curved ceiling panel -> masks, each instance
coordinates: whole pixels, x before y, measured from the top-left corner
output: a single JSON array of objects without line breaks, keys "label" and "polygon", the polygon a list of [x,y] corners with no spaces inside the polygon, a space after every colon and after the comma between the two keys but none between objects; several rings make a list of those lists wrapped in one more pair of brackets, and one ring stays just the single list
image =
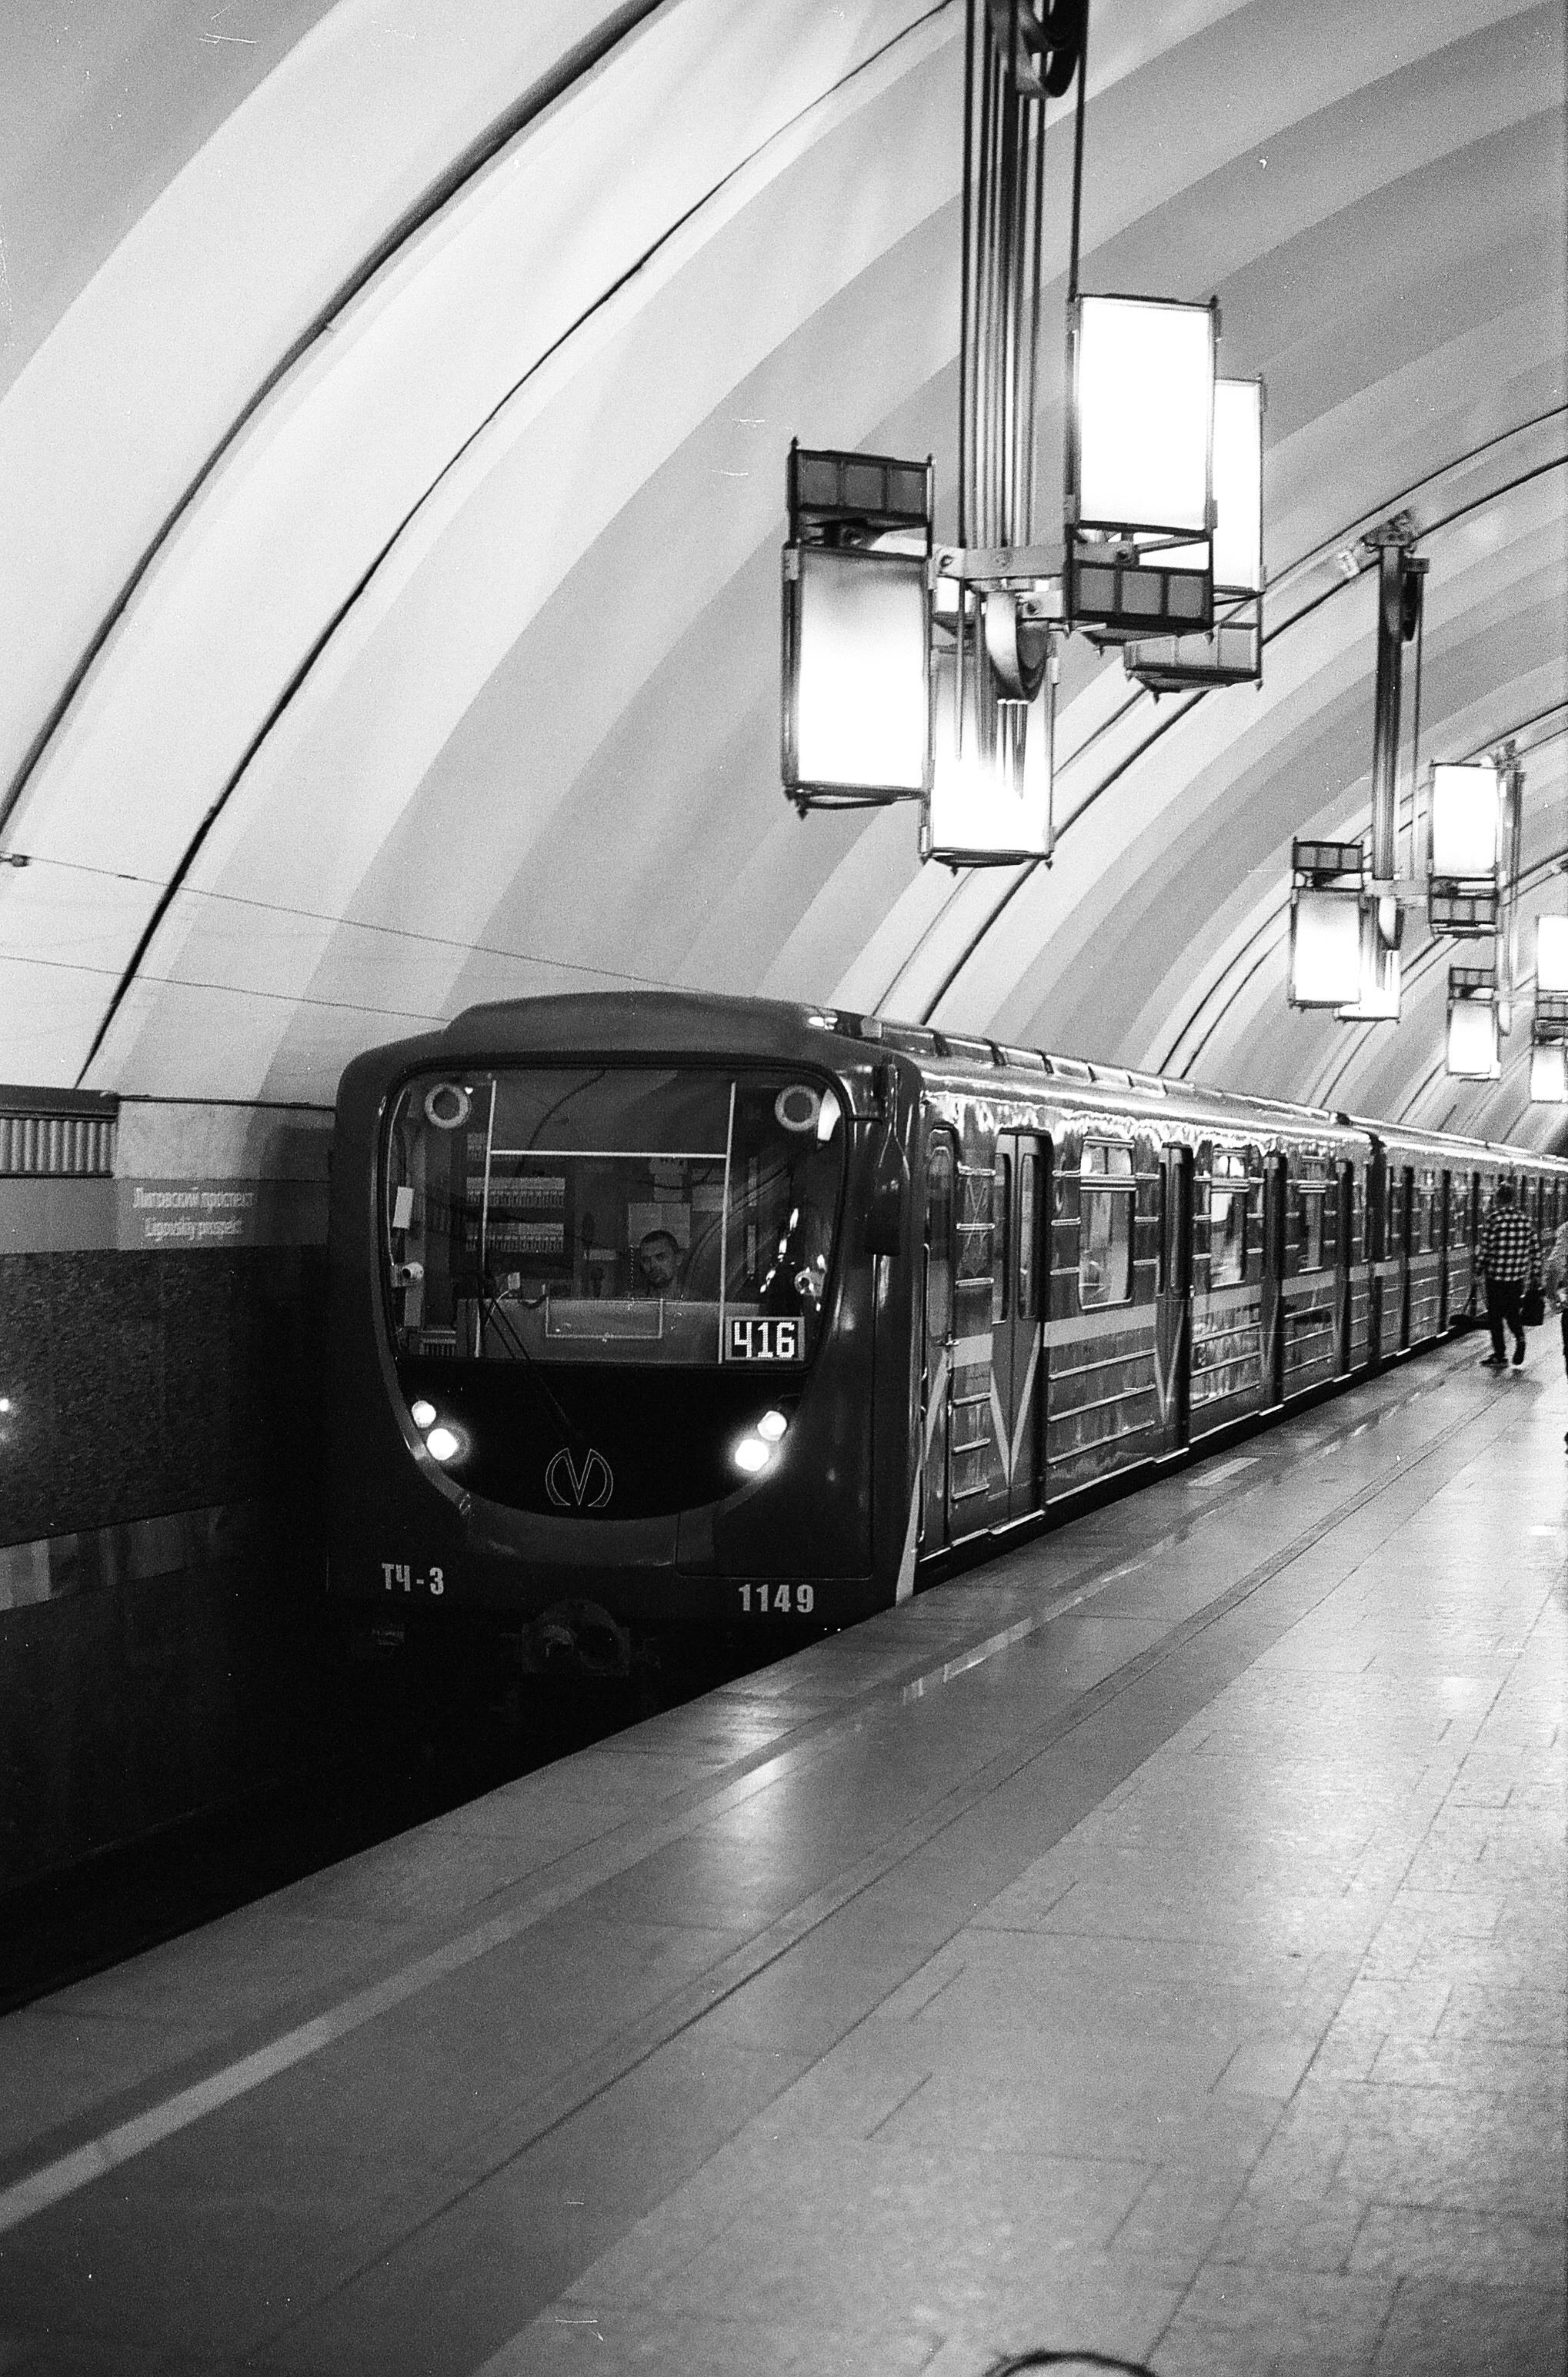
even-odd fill
[{"label": "curved ceiling panel", "polygon": [[[827,15],[806,0],[475,7],[454,42],[449,11],[301,4],[300,36],[212,122],[208,86],[162,137],[167,179],[87,278],[0,401],[0,616],[24,658],[0,691],[0,755],[15,786],[0,872],[0,980],[11,1025],[10,1076],[172,1094],[325,1099],[352,1050],[478,998],[566,984],[668,982],[833,997],[1101,1054],[1431,1120],[1515,1115],[1518,1069],[1456,1099],[1441,1069],[1443,952],[1411,949],[1407,1022],[1355,1033],[1285,1009],[1281,921],[1290,834],[1364,823],[1371,740],[1372,594],[1335,556],[1396,507],[1411,511],[1431,559],[1421,748],[1479,748],[1531,721],[1529,859],[1560,846],[1565,617],[1562,10],[1462,0],[1296,10],[1273,0],[1098,0],[1092,45],[1084,284],[1221,296],[1227,367],[1268,377],[1265,687],[1157,705],[1078,639],[1063,670],[1056,863],[1029,872],[921,870],[907,810],[795,819],[778,786],[778,553],[788,439],[936,454],[939,490],[953,484],[961,8],[952,0],[862,0]],[[1060,345],[1048,331],[1040,450],[1061,451]],[[349,68],[371,24],[407,33],[359,84]],[[1050,209],[1064,226],[1068,139],[1051,139]],[[143,5],[160,40],[180,13]]]}]

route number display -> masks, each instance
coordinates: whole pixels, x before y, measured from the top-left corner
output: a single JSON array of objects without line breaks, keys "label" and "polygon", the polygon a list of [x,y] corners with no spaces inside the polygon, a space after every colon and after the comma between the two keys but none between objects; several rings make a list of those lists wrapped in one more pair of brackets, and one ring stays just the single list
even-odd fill
[{"label": "route number display", "polygon": [[802,1317],[767,1319],[730,1316],[726,1358],[732,1362],[799,1362],[804,1359],[804,1324]]}]

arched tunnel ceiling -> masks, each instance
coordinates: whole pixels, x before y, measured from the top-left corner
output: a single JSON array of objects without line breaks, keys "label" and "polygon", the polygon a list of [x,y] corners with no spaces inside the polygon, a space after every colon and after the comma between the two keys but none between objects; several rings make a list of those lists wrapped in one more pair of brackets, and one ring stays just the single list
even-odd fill
[{"label": "arched tunnel ceiling", "polygon": [[[1401,1025],[1348,1028],[1286,1008],[1284,925],[1291,833],[1358,831],[1370,802],[1373,589],[1336,557],[1396,508],[1410,512],[1431,560],[1421,701],[1422,755],[1463,758],[1515,735],[1526,755],[1526,915],[1563,903],[1568,612],[1563,13],[1558,2],[1096,0],[1090,55],[1083,285],[1222,300],[1226,371],[1266,376],[1265,686],[1156,702],[1078,639],[1068,648],[1058,733],[1060,843],[1050,869],[921,870],[909,809],[796,818],[778,786],[778,550],[789,439],[935,455],[942,528],[953,528],[961,0],[469,1],[460,25],[445,0],[101,0],[7,18],[0,197],[0,967],[6,1079],[158,1096],[327,1102],[349,1055],[483,998],[570,985],[668,984],[826,998],[1420,1122],[1542,1141],[1555,1117],[1526,1104],[1517,1027],[1499,1084],[1452,1083],[1441,1066],[1446,950],[1414,928]],[[1061,453],[1061,277],[1048,292],[1039,450]],[[1064,269],[1070,131],[1054,118],[1048,211]]]}]

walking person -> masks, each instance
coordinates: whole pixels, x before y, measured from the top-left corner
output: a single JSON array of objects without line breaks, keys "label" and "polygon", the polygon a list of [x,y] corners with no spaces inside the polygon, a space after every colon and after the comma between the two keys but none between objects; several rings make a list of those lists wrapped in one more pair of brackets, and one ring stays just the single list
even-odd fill
[{"label": "walking person", "polygon": [[1540,1256],[1536,1231],[1527,1214],[1515,1206],[1514,1184],[1505,1178],[1499,1183],[1480,1233],[1478,1256],[1484,1281],[1487,1311],[1492,1351],[1483,1366],[1493,1369],[1505,1367],[1504,1325],[1511,1331],[1515,1341],[1513,1361],[1516,1367],[1525,1363],[1526,1343],[1521,1309],[1526,1289],[1540,1283]]}]

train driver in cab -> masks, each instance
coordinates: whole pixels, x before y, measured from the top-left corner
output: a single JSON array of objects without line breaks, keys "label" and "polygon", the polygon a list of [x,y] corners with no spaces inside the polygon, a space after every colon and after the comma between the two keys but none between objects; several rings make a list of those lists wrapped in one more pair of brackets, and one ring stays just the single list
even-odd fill
[{"label": "train driver in cab", "polygon": [[638,1243],[634,1262],[633,1294],[638,1297],[670,1299],[680,1296],[680,1247],[671,1231],[657,1227],[646,1233]]}]

